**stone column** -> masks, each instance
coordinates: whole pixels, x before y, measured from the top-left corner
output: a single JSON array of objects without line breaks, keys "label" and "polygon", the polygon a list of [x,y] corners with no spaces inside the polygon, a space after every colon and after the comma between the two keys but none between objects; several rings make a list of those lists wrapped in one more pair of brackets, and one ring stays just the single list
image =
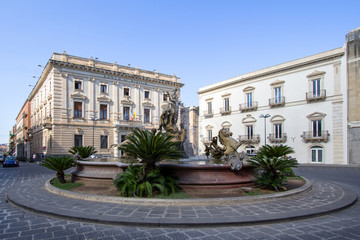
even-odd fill
[{"label": "stone column", "polygon": [[[114,140],[113,144],[119,144],[119,131],[118,127],[115,127],[114,130]],[[119,155],[119,151],[117,147],[114,147],[114,157],[120,157]]]}]

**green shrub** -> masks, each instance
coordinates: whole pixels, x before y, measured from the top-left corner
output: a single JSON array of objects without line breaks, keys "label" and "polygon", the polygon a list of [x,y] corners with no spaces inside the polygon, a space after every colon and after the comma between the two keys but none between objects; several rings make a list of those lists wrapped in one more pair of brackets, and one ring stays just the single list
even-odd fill
[{"label": "green shrub", "polygon": [[118,190],[122,196],[129,197],[133,196],[144,197],[150,197],[154,195],[161,194],[167,196],[171,194],[180,190],[179,184],[174,177],[168,174],[163,173],[160,169],[156,168],[151,171],[145,176],[143,174],[143,166],[139,165],[129,165],[127,169],[122,173],[118,174],[118,175],[114,181],[113,184]]},{"label": "green shrub", "polygon": [[261,174],[257,176],[256,182],[265,187],[269,189],[278,191],[279,189],[283,188],[283,183],[287,180],[286,176],[290,174],[294,174],[291,168],[293,167],[297,167],[298,164],[296,159],[288,157],[286,155],[294,152],[292,148],[287,146],[273,146],[267,145],[260,148],[257,156],[254,157],[249,161],[252,166],[261,171]]},{"label": "green shrub", "polygon": [[96,153],[98,153],[97,152],[93,146],[79,146],[75,147],[74,145],[68,152],[70,153],[75,157],[73,158],[77,158],[78,160],[87,158]]},{"label": "green shrub", "polygon": [[68,156],[49,156],[45,158],[40,165],[55,171],[57,172],[56,175],[60,183],[66,183],[64,171],[76,165],[76,162],[72,157]]}]

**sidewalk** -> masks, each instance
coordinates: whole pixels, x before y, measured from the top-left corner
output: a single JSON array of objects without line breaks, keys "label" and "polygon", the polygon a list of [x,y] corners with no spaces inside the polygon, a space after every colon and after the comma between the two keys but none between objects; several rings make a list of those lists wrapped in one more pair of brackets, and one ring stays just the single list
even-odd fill
[{"label": "sidewalk", "polygon": [[[10,190],[6,198],[14,204],[27,210],[62,218],[108,224],[144,226],[164,226],[169,227],[243,225],[279,221],[317,216],[340,210],[353,204],[358,197],[355,193],[335,184],[323,181],[312,181],[312,186],[298,191],[288,196],[281,194],[277,196],[230,198],[215,199],[213,203],[209,203],[209,199],[195,199],[180,201],[187,204],[179,204],[175,202],[168,204],[160,203],[164,200],[147,200],[127,198],[125,202],[121,198],[117,198],[117,202],[113,200],[103,201],[98,196],[82,194],[76,194],[79,199],[71,198],[52,193],[46,190],[44,181],[33,181]],[[99,201],[89,201],[84,199],[97,200]]]}]

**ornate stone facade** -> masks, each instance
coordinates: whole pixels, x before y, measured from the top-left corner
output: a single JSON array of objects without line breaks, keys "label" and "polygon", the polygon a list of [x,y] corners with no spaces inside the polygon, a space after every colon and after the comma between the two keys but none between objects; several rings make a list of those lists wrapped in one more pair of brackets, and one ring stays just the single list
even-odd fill
[{"label": "ornate stone facade", "polygon": [[69,55],[64,52],[63,54],[54,53],[48,62],[39,80],[28,98],[31,103],[32,152],[55,155],[66,154],[70,147],[75,145],[94,146],[100,155],[111,155],[117,157],[122,154],[111,145],[118,144],[125,140],[125,136],[135,128],[141,128],[150,129],[158,127],[161,111],[161,106],[166,105],[167,99],[166,92],[176,89],[180,90],[183,85],[178,77],[174,75],[161,74],[156,71],[150,71],[124,66],[99,61],[92,58],[88,59]]}]

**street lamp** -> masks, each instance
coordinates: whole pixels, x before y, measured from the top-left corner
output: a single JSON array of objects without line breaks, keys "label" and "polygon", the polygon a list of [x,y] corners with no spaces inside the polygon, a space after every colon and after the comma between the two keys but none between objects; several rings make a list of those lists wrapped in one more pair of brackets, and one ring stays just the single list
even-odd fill
[{"label": "street lamp", "polygon": [[92,137],[93,135],[92,143],[93,149],[94,147],[94,129],[95,121],[99,120],[97,119],[99,118],[91,118],[89,119],[93,121],[93,132]]},{"label": "street lamp", "polygon": [[267,115],[262,114],[258,117],[263,118],[264,118],[264,127],[265,135],[264,133],[265,142],[265,146],[266,144],[266,118],[269,118],[270,116],[270,114],[265,114]]}]

